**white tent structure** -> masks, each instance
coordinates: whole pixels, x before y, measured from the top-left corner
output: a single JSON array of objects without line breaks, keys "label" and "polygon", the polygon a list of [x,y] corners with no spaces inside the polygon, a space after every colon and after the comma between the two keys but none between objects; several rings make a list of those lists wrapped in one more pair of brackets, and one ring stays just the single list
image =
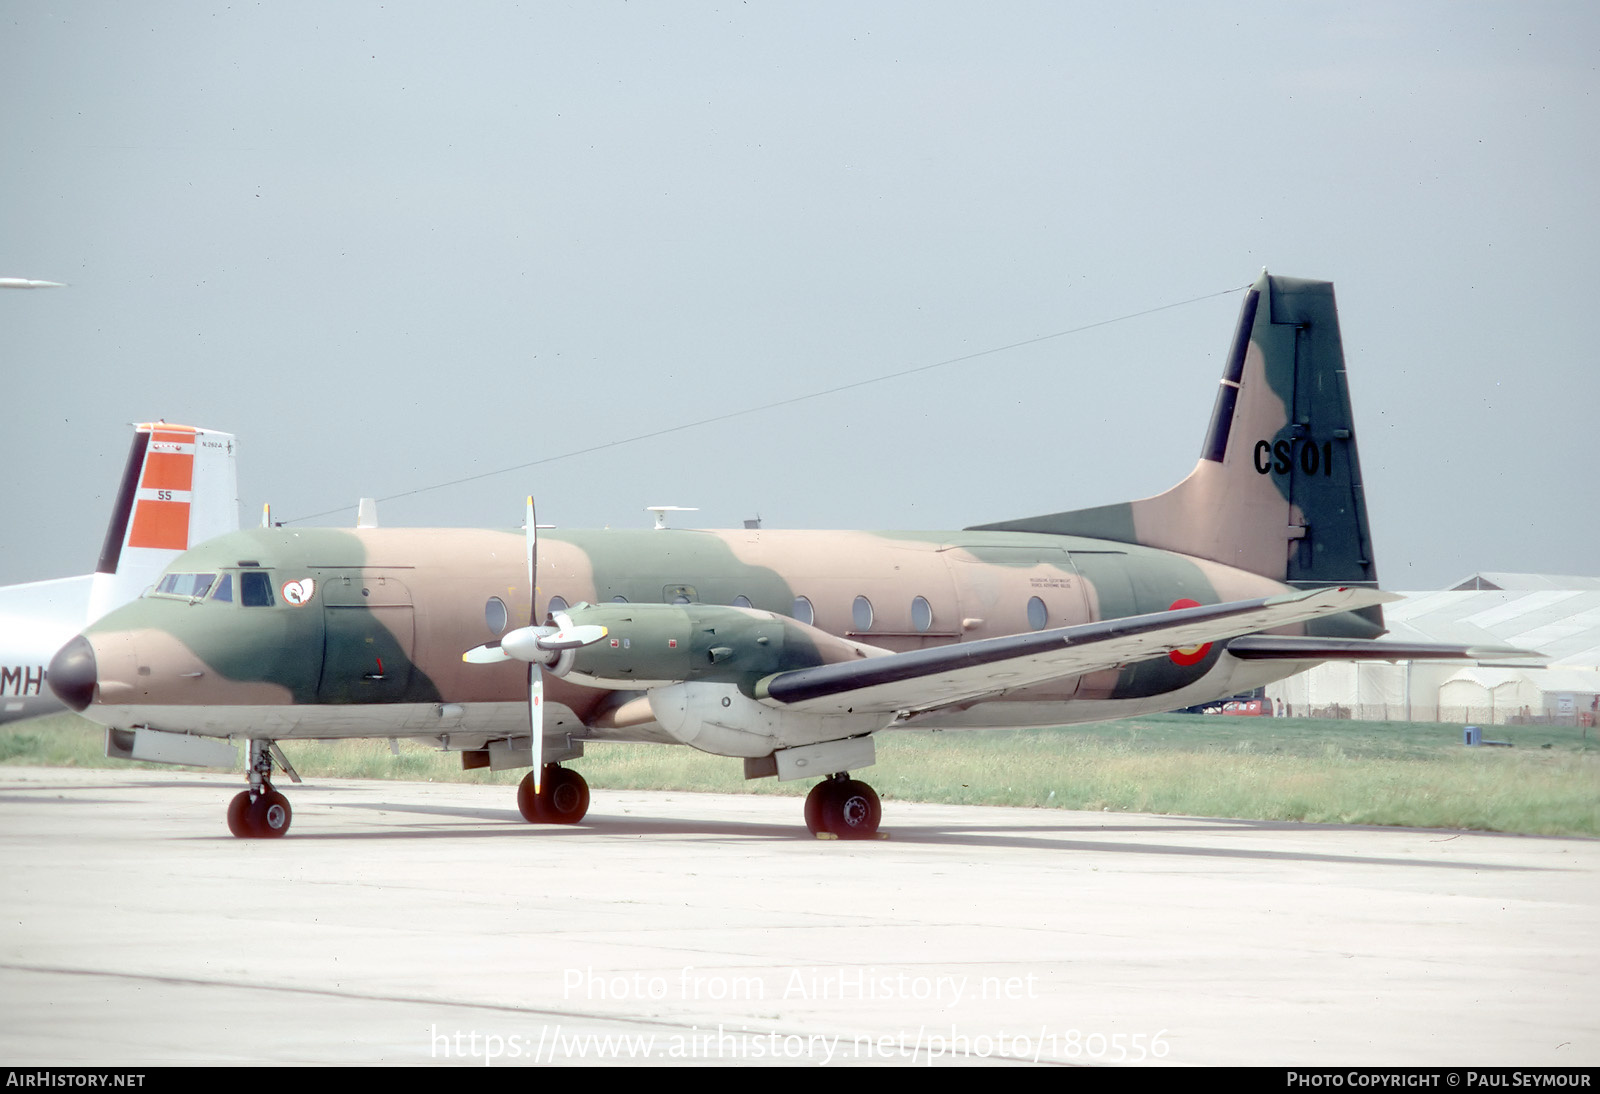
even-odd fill
[{"label": "white tent structure", "polygon": [[1284,704],[1284,712],[1304,716],[1494,724],[1517,723],[1592,725],[1600,692],[1600,578],[1492,573],[1479,573],[1448,590],[1402,594],[1406,599],[1383,608],[1391,638],[1421,642],[1509,645],[1541,652],[1544,667],[1529,667],[1510,661],[1492,666],[1457,662],[1328,663],[1267,687],[1267,696]]}]

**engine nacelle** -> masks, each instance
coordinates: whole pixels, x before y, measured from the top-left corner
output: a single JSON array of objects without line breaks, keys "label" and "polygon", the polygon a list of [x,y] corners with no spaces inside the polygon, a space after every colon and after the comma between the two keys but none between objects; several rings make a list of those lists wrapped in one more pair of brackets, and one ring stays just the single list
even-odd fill
[{"label": "engine nacelle", "polygon": [[613,604],[578,604],[561,613],[575,626],[598,625],[607,628],[607,637],[583,648],[564,652],[550,671],[579,683],[614,689],[640,689],[694,681],[730,682],[747,689],[757,680],[772,673],[864,658],[888,651],[839,638],[785,616],[756,609],[704,604]]},{"label": "engine nacelle", "polygon": [[[675,739],[700,750],[718,755],[751,758],[771,756],[775,751],[860,736],[884,728],[892,721],[892,715],[882,712],[847,715],[815,715],[771,705],[749,698],[736,684],[700,681],[655,688],[648,692],[648,702],[658,724]],[[803,774],[822,774],[842,768],[823,768]],[[801,772],[792,772],[788,778],[804,777]],[[862,745],[869,757],[871,746]]]}]

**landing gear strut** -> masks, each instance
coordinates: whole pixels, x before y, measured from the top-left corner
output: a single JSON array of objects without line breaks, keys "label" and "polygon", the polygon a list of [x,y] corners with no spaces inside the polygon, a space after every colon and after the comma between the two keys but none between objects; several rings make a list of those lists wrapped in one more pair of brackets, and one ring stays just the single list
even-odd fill
[{"label": "landing gear strut", "polygon": [[272,760],[272,741],[253,739],[249,741],[250,789],[232,798],[227,811],[227,821],[230,832],[239,838],[277,838],[287,833],[292,817],[292,810],[286,797],[271,787]]},{"label": "landing gear strut", "polygon": [[536,794],[534,790],[534,772],[527,774],[519,785],[517,798],[519,810],[524,818],[531,823],[578,824],[586,814],[590,800],[590,793],[586,782],[578,772],[562,767],[557,763],[544,764],[541,790]]},{"label": "landing gear strut", "polygon": [[869,839],[876,836],[882,815],[880,799],[870,785],[850,778],[845,771],[830,776],[811,790],[805,801],[804,814],[808,829],[814,834],[828,834],[840,839]]}]

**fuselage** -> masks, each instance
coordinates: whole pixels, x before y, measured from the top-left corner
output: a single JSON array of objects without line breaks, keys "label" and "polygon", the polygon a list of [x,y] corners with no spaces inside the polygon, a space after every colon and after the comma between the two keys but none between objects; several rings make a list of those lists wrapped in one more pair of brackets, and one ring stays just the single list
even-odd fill
[{"label": "fuselage", "polygon": [[[579,603],[730,605],[791,617],[867,650],[895,652],[1283,592],[1285,585],[1241,570],[1156,549],[1077,537],[1004,532],[898,533],[759,530],[551,531],[539,536],[539,586],[530,604],[522,531],[459,529],[261,529],[223,536],[179,557],[157,589],[84,631],[93,659],[93,688],[81,692],[87,715],[106,724],[225,736],[307,737],[384,736],[444,737],[453,748],[526,733],[527,665],[463,663],[462,653],[523,624]],[[1255,686],[1295,668],[1236,661],[1219,644],[1005,693],[975,704],[929,712],[907,723],[918,727],[969,728],[1071,723],[1166,709]],[[654,721],[609,719],[626,694],[552,678],[547,697],[563,729],[575,737],[671,741]]]}]

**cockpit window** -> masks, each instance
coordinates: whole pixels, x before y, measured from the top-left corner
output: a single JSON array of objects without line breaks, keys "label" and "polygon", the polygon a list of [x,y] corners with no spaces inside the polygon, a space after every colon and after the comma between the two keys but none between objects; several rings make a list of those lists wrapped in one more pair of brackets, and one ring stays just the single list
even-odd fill
[{"label": "cockpit window", "polygon": [[215,573],[168,573],[162,577],[156,588],[155,593],[191,599],[203,598],[207,594],[216,578]]},{"label": "cockpit window", "polygon": [[232,575],[224,572],[220,578],[212,595],[212,601],[217,602],[226,602],[231,603],[233,599],[232,582]]},{"label": "cockpit window", "polygon": [[240,574],[240,584],[241,602],[244,607],[263,606],[271,607],[274,603],[270,574],[262,571],[247,571]]}]

